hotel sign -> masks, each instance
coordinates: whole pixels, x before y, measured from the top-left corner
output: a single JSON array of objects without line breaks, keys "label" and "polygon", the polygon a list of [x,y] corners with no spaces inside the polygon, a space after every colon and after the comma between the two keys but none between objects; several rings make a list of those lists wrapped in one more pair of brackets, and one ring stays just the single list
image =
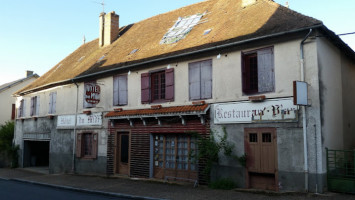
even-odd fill
[{"label": "hotel sign", "polygon": [[[82,114],[77,115],[77,126],[101,126],[102,124],[102,113],[94,113],[90,115]],[[61,115],[63,116],[58,116],[57,125],[57,127],[74,127],[75,125],[75,115]]]},{"label": "hotel sign", "polygon": [[262,102],[249,102],[251,101],[243,102],[217,104],[214,105],[214,124],[240,123],[250,123],[270,121],[293,121],[297,120],[297,116],[298,106],[293,104],[293,98],[284,98],[280,99],[266,100]]}]

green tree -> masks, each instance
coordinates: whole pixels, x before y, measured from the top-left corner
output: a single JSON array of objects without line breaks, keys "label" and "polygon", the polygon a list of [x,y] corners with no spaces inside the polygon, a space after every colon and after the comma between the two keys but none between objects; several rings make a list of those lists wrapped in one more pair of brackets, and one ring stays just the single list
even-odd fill
[{"label": "green tree", "polygon": [[1,125],[0,128],[0,152],[4,152],[5,153],[12,159],[12,163],[11,166],[13,167],[17,167],[18,163],[18,151],[19,147],[18,146],[14,146],[12,143],[14,136],[14,122],[6,122],[5,125]]}]

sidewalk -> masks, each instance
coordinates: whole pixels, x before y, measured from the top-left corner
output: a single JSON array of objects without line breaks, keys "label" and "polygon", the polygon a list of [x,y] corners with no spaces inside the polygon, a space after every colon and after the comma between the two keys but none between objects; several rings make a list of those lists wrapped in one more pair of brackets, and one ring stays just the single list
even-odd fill
[{"label": "sidewalk", "polygon": [[0,178],[27,182],[46,185],[54,187],[62,187],[66,189],[80,190],[86,192],[102,193],[113,196],[118,196],[131,197],[135,199],[180,199],[185,200],[224,199],[236,199],[240,200],[247,199],[285,199],[289,200],[298,199],[340,199],[355,199],[355,195],[351,195],[330,193],[320,195],[296,193],[264,193],[242,192],[238,190],[212,190],[205,186],[200,186],[194,189],[193,185],[183,185],[164,183],[146,180],[139,180],[124,178],[110,178],[94,176],[66,175],[62,174],[56,175],[43,174],[29,171],[22,169],[6,169],[0,168]]}]

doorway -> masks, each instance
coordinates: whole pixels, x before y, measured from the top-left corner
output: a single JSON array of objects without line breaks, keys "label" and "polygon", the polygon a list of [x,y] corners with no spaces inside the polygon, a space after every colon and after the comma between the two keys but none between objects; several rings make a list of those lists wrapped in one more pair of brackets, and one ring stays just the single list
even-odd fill
[{"label": "doorway", "polygon": [[26,141],[25,139],[24,144],[24,152],[23,163],[23,167],[48,167],[49,165],[49,156],[50,142],[48,141]]},{"label": "doorway", "polygon": [[247,161],[246,165],[247,171],[246,182],[248,188],[260,189],[271,190],[278,190],[277,177],[278,173],[277,166],[277,153],[276,149],[277,145],[276,130],[275,128],[245,128],[245,151],[247,155]]},{"label": "doorway", "polygon": [[116,173],[118,174],[125,175],[129,175],[130,167],[129,168],[130,158],[130,134],[127,132],[118,132],[116,138]]}]

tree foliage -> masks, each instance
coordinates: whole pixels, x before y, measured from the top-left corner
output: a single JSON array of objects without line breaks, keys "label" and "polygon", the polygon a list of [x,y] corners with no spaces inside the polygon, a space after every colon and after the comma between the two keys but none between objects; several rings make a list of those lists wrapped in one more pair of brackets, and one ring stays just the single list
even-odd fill
[{"label": "tree foliage", "polygon": [[11,163],[11,167],[17,167],[18,165],[18,154],[19,146],[15,146],[13,145],[14,131],[14,122],[6,122],[5,125],[1,125],[0,128],[0,152],[2,152],[6,153],[10,157],[12,161]]}]

